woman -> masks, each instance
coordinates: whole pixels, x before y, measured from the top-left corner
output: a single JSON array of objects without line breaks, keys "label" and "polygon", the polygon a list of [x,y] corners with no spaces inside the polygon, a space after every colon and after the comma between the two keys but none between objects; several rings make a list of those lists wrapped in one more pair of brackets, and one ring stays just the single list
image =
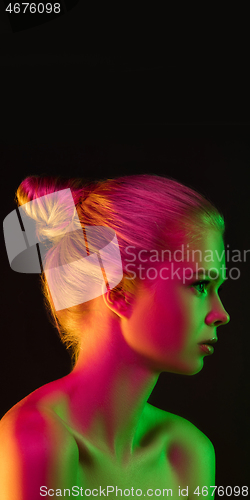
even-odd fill
[{"label": "woman", "polygon": [[[202,369],[205,356],[214,352],[211,344],[217,341],[217,328],[230,320],[219,298],[219,288],[225,279],[225,260],[221,259],[224,248],[224,220],[215,207],[200,194],[172,179],[153,175],[135,175],[86,184],[83,180],[32,176],[23,180],[16,193],[16,199],[26,215],[36,222],[37,236],[40,242],[51,241],[43,255],[44,272],[41,277],[42,289],[49,316],[66,346],[72,349],[72,371],[66,376],[37,389],[8,411],[1,421],[0,430],[1,449],[0,460],[1,498],[5,500],[34,500],[47,496],[108,496],[112,498],[119,496],[160,496],[196,498],[198,492],[213,498],[215,479],[215,457],[213,445],[207,437],[190,422],[183,418],[151,406],[147,401],[162,371],[188,375],[196,374]],[[114,231],[118,241],[124,277],[113,288],[108,285],[99,296],[80,302],[85,283],[98,283],[98,262],[84,267],[83,233],[86,241],[86,228],[103,226]],[[63,197],[68,187],[73,198],[75,207],[73,215],[65,198],[47,196],[60,191]]]}]

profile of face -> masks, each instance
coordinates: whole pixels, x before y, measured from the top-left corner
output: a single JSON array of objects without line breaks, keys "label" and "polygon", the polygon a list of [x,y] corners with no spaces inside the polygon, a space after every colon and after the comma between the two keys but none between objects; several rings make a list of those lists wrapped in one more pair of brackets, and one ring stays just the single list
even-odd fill
[{"label": "profile of face", "polygon": [[[200,344],[210,339],[218,339],[217,328],[229,322],[230,318],[223,306],[219,294],[219,289],[226,278],[225,253],[223,238],[217,231],[210,230],[194,248],[201,251],[193,253],[188,260],[165,262],[158,262],[153,264],[155,271],[149,270],[142,277],[142,286],[134,301],[131,314],[123,329],[123,335],[127,344],[149,364],[155,371],[166,371],[189,375],[198,373],[203,367],[204,357],[208,354],[202,349]],[[212,271],[206,276],[205,271]],[[200,268],[202,274],[197,274]]]}]

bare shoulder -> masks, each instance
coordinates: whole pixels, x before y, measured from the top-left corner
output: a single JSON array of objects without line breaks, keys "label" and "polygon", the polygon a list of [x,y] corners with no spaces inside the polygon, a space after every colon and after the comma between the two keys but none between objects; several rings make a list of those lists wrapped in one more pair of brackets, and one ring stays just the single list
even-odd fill
[{"label": "bare shoulder", "polygon": [[197,447],[199,449],[206,448],[210,449],[214,449],[212,443],[208,437],[197,427],[191,422],[185,418],[171,413],[167,413],[166,421],[171,423],[173,429],[174,435],[181,437],[183,443],[187,443],[189,447],[193,448]]},{"label": "bare shoulder", "polygon": [[177,432],[177,443],[178,441],[178,436],[180,436],[183,461],[185,465],[186,483],[189,489],[189,494],[188,498],[191,500],[197,498],[198,494],[205,495],[208,495],[210,499],[214,497],[215,483],[215,452],[214,447],[211,441],[204,433],[188,420],[181,417],[177,418],[177,424],[176,428]]},{"label": "bare shoulder", "polygon": [[193,441],[193,445],[208,447],[208,448],[213,449],[213,446],[209,438],[199,429],[195,425],[185,418],[178,415],[174,414],[153,406],[149,404],[151,414],[155,422],[162,422],[166,430],[170,432],[174,439],[181,438],[183,444],[186,443],[190,446]]},{"label": "bare shoulder", "polygon": [[[37,498],[40,486],[45,485],[52,488],[56,488],[58,484],[67,486],[76,483],[76,478],[73,471],[77,471],[78,457],[78,449],[73,436],[54,412],[28,397],[9,410],[0,421],[0,481],[4,498],[16,499],[27,498],[27,500]],[[20,484],[25,485],[25,491],[20,491]],[[70,475],[65,475],[65,470],[71,470]]]},{"label": "bare shoulder", "polygon": [[189,488],[188,497],[190,500],[198,497],[198,493],[202,493],[202,487],[205,496],[208,490],[209,498],[213,498],[213,486],[215,486],[215,452],[214,447],[210,439],[190,421],[182,417],[157,408],[155,413],[164,423],[164,430],[167,437],[167,454],[169,461],[176,471],[180,479],[180,484]]},{"label": "bare shoulder", "polygon": [[50,402],[58,399],[62,399],[61,394],[63,392],[58,390],[58,385],[53,382],[39,388],[24,398],[15,405],[4,415],[0,421],[0,439],[4,439],[9,435],[17,437],[22,436],[27,437],[27,446],[30,439],[34,438],[36,434],[42,439],[47,437],[51,447],[56,446],[59,442],[61,446],[63,442],[75,441],[72,434],[68,429],[64,421],[54,410]]},{"label": "bare shoulder", "polygon": [[18,422],[39,424],[37,422],[47,421],[47,425],[49,425],[57,422],[60,426],[60,422],[57,418],[56,412],[53,412],[50,403],[51,399],[53,401],[63,394],[63,390],[61,388],[61,380],[59,379],[48,383],[40,387],[29,394],[17,403],[4,415],[0,421],[0,430],[11,426]]},{"label": "bare shoulder", "polygon": [[39,402],[34,403],[28,399],[24,402],[22,401],[9,410],[3,417],[0,422],[0,436],[1,450],[7,451],[10,447],[15,448],[21,452],[23,451],[27,454],[44,454],[48,459],[51,455],[56,456],[59,451],[66,450],[71,457],[77,448],[74,438],[67,428],[62,419],[54,412],[50,408],[43,405],[39,405]]}]

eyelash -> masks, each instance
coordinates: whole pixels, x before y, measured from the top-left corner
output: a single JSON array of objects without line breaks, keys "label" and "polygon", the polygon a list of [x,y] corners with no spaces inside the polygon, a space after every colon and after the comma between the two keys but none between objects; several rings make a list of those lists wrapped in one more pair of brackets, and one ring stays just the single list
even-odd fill
[{"label": "eyelash", "polygon": [[[208,280],[199,280],[201,281],[197,281],[191,285],[194,287],[196,287],[202,285],[209,285],[210,281]],[[197,291],[198,293],[203,294],[205,293],[205,290],[202,291],[198,290]]]},{"label": "eyelash", "polygon": [[[197,281],[191,286],[196,287],[202,285],[209,285],[210,283],[210,281],[208,280],[199,280],[201,281]],[[204,294],[206,290],[203,289],[203,291],[198,290],[196,291],[200,294]],[[224,285],[224,284],[222,284],[219,288],[219,290],[220,292]]]}]

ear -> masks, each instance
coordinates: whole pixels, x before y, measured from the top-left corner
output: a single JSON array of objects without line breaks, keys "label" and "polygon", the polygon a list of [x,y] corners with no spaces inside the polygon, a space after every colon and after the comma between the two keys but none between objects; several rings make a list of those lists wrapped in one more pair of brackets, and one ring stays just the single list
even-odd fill
[{"label": "ear", "polygon": [[131,316],[132,312],[132,302],[126,292],[119,291],[113,291],[112,289],[102,294],[105,305],[114,313],[122,319],[127,319]]}]

